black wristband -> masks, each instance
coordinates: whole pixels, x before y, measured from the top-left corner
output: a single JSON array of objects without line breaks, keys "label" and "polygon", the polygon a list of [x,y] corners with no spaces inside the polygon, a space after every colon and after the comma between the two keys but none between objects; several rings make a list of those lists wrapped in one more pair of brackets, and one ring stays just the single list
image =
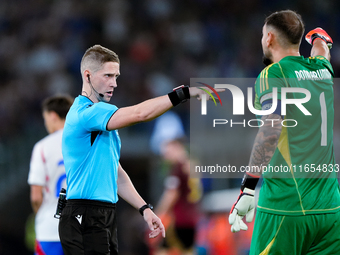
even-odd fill
[{"label": "black wristband", "polygon": [[146,204],[141,207],[139,209],[140,214],[143,216],[143,213],[145,209],[150,208],[152,211],[153,207],[151,204]]},{"label": "black wristband", "polygon": [[327,45],[327,41],[324,36],[317,34],[319,33],[315,33],[311,36],[312,46],[313,44],[315,39],[320,38],[318,39],[322,39]]},{"label": "black wristband", "polygon": [[173,105],[174,106],[175,106],[186,101],[188,100],[186,99],[190,99],[190,97],[189,86],[186,86],[182,85],[182,86],[174,88],[173,91],[168,94],[170,100]]},{"label": "black wristband", "polygon": [[245,187],[246,188],[251,189],[251,190],[255,190],[257,184],[259,180],[259,178],[255,177],[253,177],[249,175],[246,172],[242,180],[241,187],[241,191],[243,191]]}]

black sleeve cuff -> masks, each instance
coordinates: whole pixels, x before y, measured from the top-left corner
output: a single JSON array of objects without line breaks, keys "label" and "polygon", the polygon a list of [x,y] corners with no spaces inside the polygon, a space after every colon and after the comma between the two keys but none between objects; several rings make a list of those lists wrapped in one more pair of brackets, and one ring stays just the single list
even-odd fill
[{"label": "black sleeve cuff", "polygon": [[243,192],[244,188],[247,188],[252,190],[255,190],[257,184],[259,180],[259,178],[253,177],[249,175],[246,173],[243,178],[241,186],[241,189]]}]

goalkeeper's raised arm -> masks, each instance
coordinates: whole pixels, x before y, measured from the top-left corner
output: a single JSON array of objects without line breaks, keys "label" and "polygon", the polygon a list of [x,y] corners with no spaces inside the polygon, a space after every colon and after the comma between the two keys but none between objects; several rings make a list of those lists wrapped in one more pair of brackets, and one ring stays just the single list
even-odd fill
[{"label": "goalkeeper's raised arm", "polygon": [[312,45],[311,54],[312,57],[318,56],[322,56],[330,60],[330,50],[332,47],[333,42],[332,38],[328,35],[326,31],[319,27],[309,31],[305,37],[305,38],[308,43]]}]

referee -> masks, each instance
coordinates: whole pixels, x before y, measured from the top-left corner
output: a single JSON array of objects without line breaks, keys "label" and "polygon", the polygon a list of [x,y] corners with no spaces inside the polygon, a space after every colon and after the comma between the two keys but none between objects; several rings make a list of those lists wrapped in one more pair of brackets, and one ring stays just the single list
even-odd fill
[{"label": "referee", "polygon": [[117,85],[117,79],[120,74],[120,62],[117,54],[110,50],[99,45],[95,45],[86,51],[81,61],[81,73],[83,82],[81,95],[76,98],[66,118],[62,142],[62,148],[67,178],[67,204],[61,215],[59,226],[59,233],[62,246],[66,255],[95,254],[118,254],[116,214],[116,203],[118,199],[118,195],[137,209],[143,216],[151,231],[148,237],[153,238],[161,234],[165,237],[165,230],[161,220],[152,212],[152,206],[146,203],[137,192],[127,174],[119,163],[121,142],[117,130],[140,122],[152,120],[170,109],[174,106],[194,96],[200,99],[202,90],[185,86],[179,87],[167,95],[162,96],[145,101],[139,104],[118,109],[115,105],[108,104]]}]

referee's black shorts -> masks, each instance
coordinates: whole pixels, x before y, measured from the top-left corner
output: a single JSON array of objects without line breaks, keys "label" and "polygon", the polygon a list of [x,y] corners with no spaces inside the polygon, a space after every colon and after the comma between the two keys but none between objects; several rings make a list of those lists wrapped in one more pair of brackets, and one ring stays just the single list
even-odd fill
[{"label": "referee's black shorts", "polygon": [[118,254],[117,228],[116,219],[116,206],[115,204],[92,200],[78,199],[71,199],[67,201],[66,206],[62,212],[59,224],[59,234],[61,242],[65,255],[114,255]]}]

